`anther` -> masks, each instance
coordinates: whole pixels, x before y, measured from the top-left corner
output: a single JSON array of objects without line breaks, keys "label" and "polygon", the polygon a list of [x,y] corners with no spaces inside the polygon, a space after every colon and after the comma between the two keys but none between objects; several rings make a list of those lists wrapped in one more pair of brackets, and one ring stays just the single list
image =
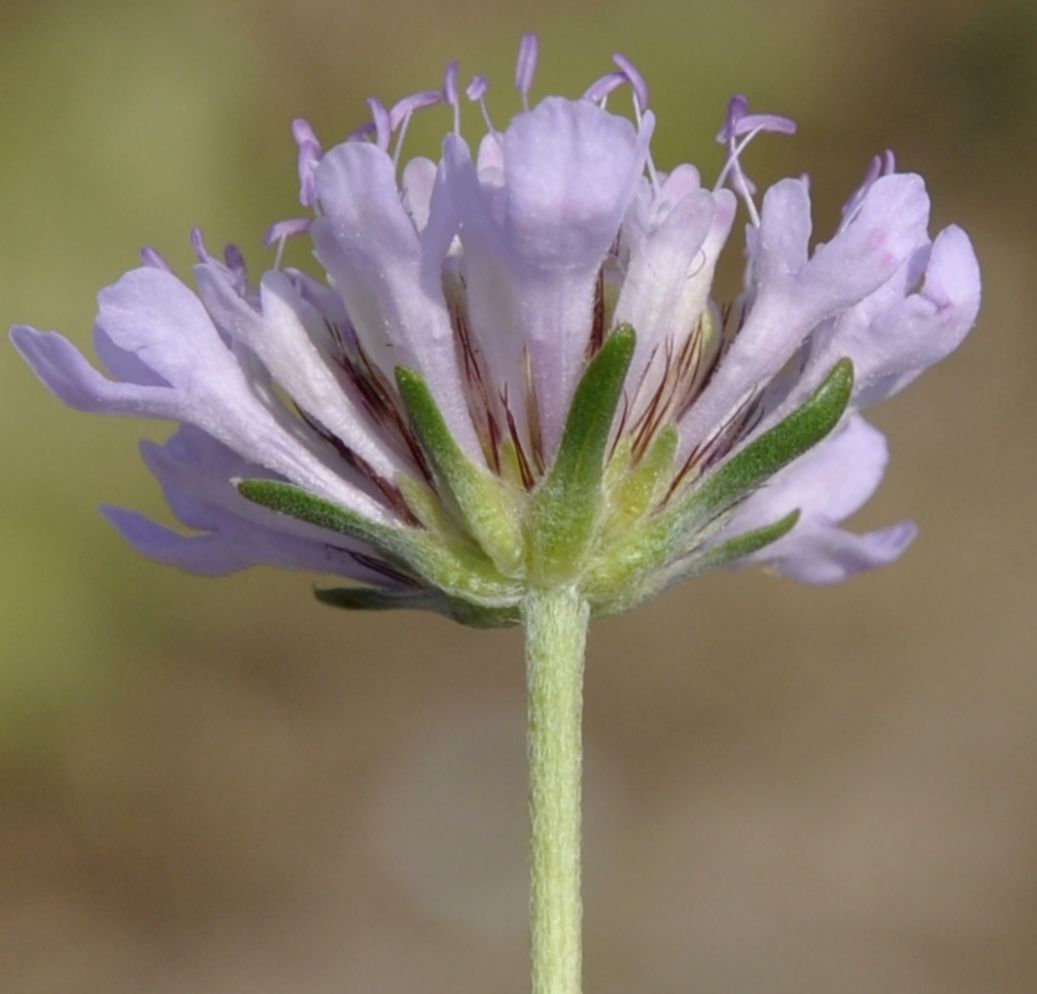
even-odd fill
[{"label": "anther", "polygon": [[191,229],[189,237],[192,247],[199,262],[204,263],[209,263],[214,261],[206,246],[202,230],[198,226]]},{"label": "anther", "polygon": [[297,167],[300,186],[299,199],[302,206],[312,208],[317,201],[314,175],[323,153],[323,149],[314,131],[308,122],[300,117],[292,122],[292,135],[298,147]]},{"label": "anther", "polygon": [[143,264],[150,268],[160,269],[170,273],[173,273],[173,268],[163,255],[151,246],[145,246],[140,251],[140,257]]},{"label": "anther", "polygon": [[737,94],[730,99],[724,124],[717,136],[717,142],[728,145],[728,158],[714,186],[714,190],[719,189],[730,176],[733,188],[745,204],[754,228],[759,226],[759,215],[753,199],[755,187],[741,166],[740,155],[756,135],[763,132],[793,134],[796,130],[796,123],[788,118],[777,115],[748,113],[748,99],[742,94]]},{"label": "anther", "polygon": [[466,89],[466,96],[470,101],[478,103],[485,123],[489,133],[494,135],[498,134],[491,120],[485,98],[489,86],[488,82],[484,76],[477,74],[472,79]]},{"label": "anther", "polygon": [[381,101],[376,98],[369,98],[367,102],[372,115],[372,122],[374,126],[375,140],[378,147],[387,152],[389,147],[392,131],[389,112]]},{"label": "anther", "polygon": [[516,67],[515,86],[521,96],[523,106],[528,112],[529,106],[529,93],[532,87],[538,60],[539,45],[537,36],[532,33],[526,33],[521,39]]},{"label": "anther", "polygon": [[399,165],[403,145],[411,119],[416,111],[439,103],[442,99],[442,94],[438,91],[422,91],[404,98],[397,102],[389,111],[389,125],[391,130],[397,134],[393,157],[394,167]]},{"label": "anther", "polygon": [[605,106],[608,97],[614,90],[628,82],[626,75],[621,72],[611,72],[600,78],[589,86],[583,95],[583,99]]},{"label": "anther", "polygon": [[641,113],[649,108],[649,88],[645,78],[629,59],[620,53],[614,53],[613,62],[623,76],[632,86],[636,99],[636,109]]},{"label": "anther", "polygon": [[454,133],[460,136],[460,102],[458,88],[458,74],[459,68],[457,60],[447,65],[444,77],[443,94],[444,99],[453,110],[454,116]]}]

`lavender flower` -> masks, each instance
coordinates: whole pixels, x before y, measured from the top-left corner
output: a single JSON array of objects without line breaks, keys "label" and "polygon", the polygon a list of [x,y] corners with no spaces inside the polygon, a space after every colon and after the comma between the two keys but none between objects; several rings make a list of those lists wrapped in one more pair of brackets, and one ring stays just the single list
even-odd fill
[{"label": "lavender flower", "polygon": [[[756,562],[808,583],[830,583],[898,558],[916,532],[907,522],[861,536],[838,527],[878,487],[888,458],[884,438],[860,412],[898,391],[959,344],[975,320],[980,294],[978,266],[966,234],[952,226],[929,238],[927,194],[920,176],[897,172],[891,155],[876,159],[832,237],[813,248],[807,179],[782,179],[759,198],[741,163],[748,143],[761,132],[794,133],[788,118],[750,113],[744,96],[732,99],[720,136],[728,159],[712,188],[687,163],[662,173],[649,154],[655,122],[644,77],[623,57],[578,100],[549,96],[530,108],[538,46],[526,36],[515,76],[525,109],[498,131],[487,107],[488,82],[477,75],[463,92],[482,112],[486,130],[475,149],[463,138],[457,65],[449,66],[442,90],[417,93],[388,108],[372,99],[369,123],[327,152],[306,122],[295,122],[301,202],[309,216],[273,225],[277,263],[255,283],[233,245],[218,260],[197,234],[193,291],[149,248],[142,265],[101,292],[93,343],[109,379],[59,335],[17,326],[11,338],[45,385],[78,410],[173,420],[180,426],[166,444],[142,443],[143,456],[189,536],[123,509],[103,513],[145,556],[213,576],[261,563],[334,574],[360,584],[318,595],[343,607],[428,607],[473,624],[512,623],[528,588],[563,583],[577,588],[596,614],[624,610],[674,582],[718,566]],[[745,290],[731,303],[715,301],[710,284],[741,200],[747,214]],[[454,118],[438,162],[418,157],[401,166],[403,141],[412,115],[444,102]],[[279,265],[284,242],[309,237],[328,283]],[[634,96],[630,118],[606,109],[622,86]]]}]

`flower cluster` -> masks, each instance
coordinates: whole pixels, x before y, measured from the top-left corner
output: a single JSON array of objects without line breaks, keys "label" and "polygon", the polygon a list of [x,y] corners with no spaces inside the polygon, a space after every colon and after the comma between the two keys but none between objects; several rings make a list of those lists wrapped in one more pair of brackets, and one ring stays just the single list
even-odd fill
[{"label": "flower cluster", "polygon": [[[100,293],[94,344],[109,379],[59,335],[15,327],[12,340],[47,387],[79,410],[174,420],[180,427],[165,444],[143,443],[143,456],[189,535],[170,530],[128,510],[105,508],[108,519],[144,554],[200,574],[222,574],[259,563],[337,574],[359,584],[319,594],[344,607],[427,607],[476,625],[511,622],[527,588],[547,584],[575,584],[599,614],[621,610],[686,577],[729,563],[760,562],[802,582],[829,583],[897,558],[915,534],[910,522],[862,535],[838,527],[878,486],[887,460],[885,440],[859,412],[896,392],[959,344],[975,320],[980,294],[978,267],[967,235],[952,226],[929,238],[927,193],[920,176],[897,172],[891,154],[876,159],[830,239],[811,248],[811,207],[806,178],[782,179],[759,198],[741,163],[746,146],[759,132],[793,133],[788,118],[750,113],[744,97],[733,98],[718,138],[727,148],[726,165],[710,188],[691,164],[657,170],[649,149],[655,121],[645,80],[625,57],[578,100],[551,96],[529,107],[538,45],[525,37],[515,79],[524,107],[501,132],[491,122],[485,79],[476,75],[462,95],[453,63],[440,90],[417,93],[389,108],[371,99],[371,122],[326,152],[308,123],[295,122],[301,202],[308,216],[273,225],[268,240],[278,260],[256,283],[235,246],[214,258],[196,232],[195,291],[184,284],[156,251],[144,249],[143,264]],[[735,301],[719,302],[710,293],[717,263],[741,201],[747,214],[745,288]],[[411,116],[444,103],[454,119],[438,160],[400,158]],[[309,238],[327,282],[279,263],[288,238]],[[465,98],[481,107],[486,130],[473,153],[459,123]],[[623,86],[634,97],[629,117],[606,109]]]}]

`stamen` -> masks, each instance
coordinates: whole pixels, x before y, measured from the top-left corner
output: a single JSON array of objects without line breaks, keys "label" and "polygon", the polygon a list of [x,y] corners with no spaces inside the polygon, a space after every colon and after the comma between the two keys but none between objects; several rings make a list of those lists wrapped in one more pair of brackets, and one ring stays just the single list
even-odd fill
[{"label": "stamen", "polygon": [[164,270],[169,273],[173,273],[173,269],[171,265],[162,254],[152,247],[146,246],[140,250],[140,257],[143,264],[148,267]]},{"label": "stamen", "polygon": [[377,146],[384,151],[388,152],[392,131],[389,113],[382,102],[376,98],[369,98],[367,102],[372,114],[372,118]]},{"label": "stamen", "polygon": [[494,472],[501,476],[500,446],[502,437],[487,383],[487,375],[482,368],[479,355],[471,339],[466,313],[460,300],[452,299],[449,304],[452,326],[462,354],[465,378],[467,406],[484,452]]},{"label": "stamen", "polygon": [[737,94],[730,99],[724,125],[717,135],[717,141],[728,146],[728,158],[714,186],[714,191],[720,189],[728,177],[732,177],[732,187],[745,204],[754,227],[758,227],[760,222],[759,215],[753,199],[755,186],[741,167],[740,155],[756,135],[766,132],[790,135],[796,132],[796,124],[791,119],[777,115],[748,113],[748,99],[742,94]]},{"label": "stamen", "polygon": [[264,235],[263,243],[265,248],[269,249],[276,243],[277,247],[273,266],[273,270],[280,270],[286,245],[288,239],[309,232],[312,223],[310,218],[296,218],[273,223]]},{"label": "stamen", "polygon": [[203,233],[200,227],[195,227],[191,229],[189,236],[192,247],[199,262],[204,263],[209,263],[214,261],[206,246]]},{"label": "stamen", "polygon": [[436,105],[443,100],[443,92],[436,90],[428,90],[415,93],[398,101],[389,111],[389,121],[391,130],[395,132],[404,123],[417,111]]},{"label": "stamen", "polygon": [[886,151],[883,155],[877,155],[872,158],[867,172],[860,186],[842,208],[842,220],[839,231],[842,231],[850,222],[856,214],[872,185],[881,177],[895,172],[896,166],[895,156],[891,149]]},{"label": "stamen", "polygon": [[[653,198],[658,198],[660,190],[660,183],[657,169],[654,162],[650,147],[648,148],[646,158],[646,166],[653,195]],[[639,129],[641,123],[639,117],[638,122]]]},{"label": "stamen", "polygon": [[310,124],[302,118],[296,118],[292,124],[292,135],[298,147],[297,169],[300,185],[299,200],[304,207],[313,208],[317,200],[315,180],[315,172],[323,154],[323,149]]},{"label": "stamen", "polygon": [[517,462],[520,476],[523,486],[528,490],[532,490],[535,483],[535,478],[524,450],[516,421],[508,400],[508,387],[506,382],[499,396],[505,413],[505,417]]},{"label": "stamen", "polygon": [[277,222],[270,226],[264,236],[263,243],[265,248],[270,248],[277,242],[282,242],[288,238],[308,233],[312,223],[312,219],[306,218],[295,218]]},{"label": "stamen", "polygon": [[474,102],[481,101],[488,89],[488,82],[485,76],[476,73],[472,78],[466,89],[466,95],[469,100]]},{"label": "stamen", "polygon": [[400,100],[389,110],[389,122],[392,132],[398,131],[393,156],[393,161],[395,168],[399,166],[403,145],[410,122],[415,112],[421,109],[435,105],[442,100],[442,94],[438,91],[422,91]]},{"label": "stamen", "polygon": [[629,80],[623,72],[610,72],[590,85],[583,94],[583,98],[599,104],[604,108],[607,103],[608,95]]},{"label": "stamen", "polygon": [[447,65],[444,77],[443,96],[445,100],[451,107],[454,113],[454,123],[453,130],[456,135],[460,135],[460,103],[458,87],[458,77],[459,65],[456,60]]},{"label": "stamen", "polygon": [[237,245],[230,243],[224,247],[224,259],[227,267],[233,275],[235,287],[241,296],[245,296],[249,284],[246,264],[243,254]]},{"label": "stamen", "polygon": [[529,109],[529,95],[533,82],[537,65],[539,45],[537,36],[532,33],[526,33],[521,39],[516,68],[515,86],[521,96],[523,107],[527,112]]},{"label": "stamen", "polygon": [[499,134],[492,123],[485,100],[485,95],[489,87],[488,82],[484,76],[478,74],[473,77],[466,90],[466,95],[470,101],[478,103],[488,132],[493,135]]},{"label": "stamen", "polygon": [[790,135],[795,133],[797,128],[796,123],[789,118],[778,115],[766,114],[748,114],[748,100],[744,94],[737,94],[730,99],[724,125],[717,136],[717,141],[724,144],[749,133],[763,131]]},{"label": "stamen", "polygon": [[365,140],[375,133],[375,125],[371,122],[368,122],[358,127],[348,134],[346,140],[347,142]]},{"label": "stamen", "polygon": [[631,61],[620,53],[615,53],[612,60],[622,75],[632,86],[636,100],[635,107],[638,115],[649,108],[649,90],[647,82],[644,77]]},{"label": "stamen", "polygon": [[524,355],[525,391],[526,395],[527,421],[531,451],[538,474],[543,475],[545,468],[545,462],[539,412],[539,403],[536,391],[532,365],[532,358],[528,349],[524,349]]},{"label": "stamen", "polygon": [[302,422],[334,449],[344,462],[374,486],[376,490],[387,502],[412,528],[419,525],[418,519],[412,514],[399,488],[391,481],[374,470],[370,464],[332,432],[327,429],[313,416],[293,402],[294,407]]}]

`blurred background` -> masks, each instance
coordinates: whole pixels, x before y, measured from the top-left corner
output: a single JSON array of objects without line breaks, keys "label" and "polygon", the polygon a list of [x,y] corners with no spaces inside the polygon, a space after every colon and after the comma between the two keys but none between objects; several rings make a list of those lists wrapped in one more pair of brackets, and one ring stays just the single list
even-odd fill
[{"label": "blurred background", "polygon": [[[537,92],[578,94],[620,48],[649,76],[657,118],[656,162],[694,161],[712,178],[722,158],[713,138],[732,92],[799,120],[800,136],[759,140],[747,160],[758,182],[810,171],[822,236],[874,153],[890,146],[930,183],[936,228],[956,220],[973,235],[985,273],[985,310],[963,349],[873,416],[891,438],[894,459],[883,489],[858,520],[862,529],[913,516],[922,535],[901,563],[836,589],[806,589],[753,572],[711,576],[592,629],[586,707],[586,990],[598,993],[687,991],[747,994],[1023,994],[1037,989],[1037,689],[1034,504],[1037,115],[1037,7],[1031,2],[759,2],[407,0],[173,0],[169,3],[2,0],[0,26],[0,323],[28,322],[88,344],[96,291],[135,264],[138,246],[153,243],[184,268],[189,226],[200,223],[214,245],[237,240],[260,269],[270,261],[258,245],[268,223],[297,213],[292,116],[307,115],[328,145],[364,120],[367,95],[387,100],[438,84],[448,59],[490,75],[499,119],[513,111],[512,64],[520,33],[533,28],[543,39]],[[0,989],[6,994],[317,994],[527,991],[523,675],[518,635],[467,631],[432,616],[346,616],[311,600],[311,577],[256,571],[210,582],[137,558],[95,512],[101,501],[166,514],[134,444],[166,427],[75,415],[47,395],[11,350],[0,350],[0,659]],[[434,111],[416,121],[407,152],[433,153],[447,117]]]}]

